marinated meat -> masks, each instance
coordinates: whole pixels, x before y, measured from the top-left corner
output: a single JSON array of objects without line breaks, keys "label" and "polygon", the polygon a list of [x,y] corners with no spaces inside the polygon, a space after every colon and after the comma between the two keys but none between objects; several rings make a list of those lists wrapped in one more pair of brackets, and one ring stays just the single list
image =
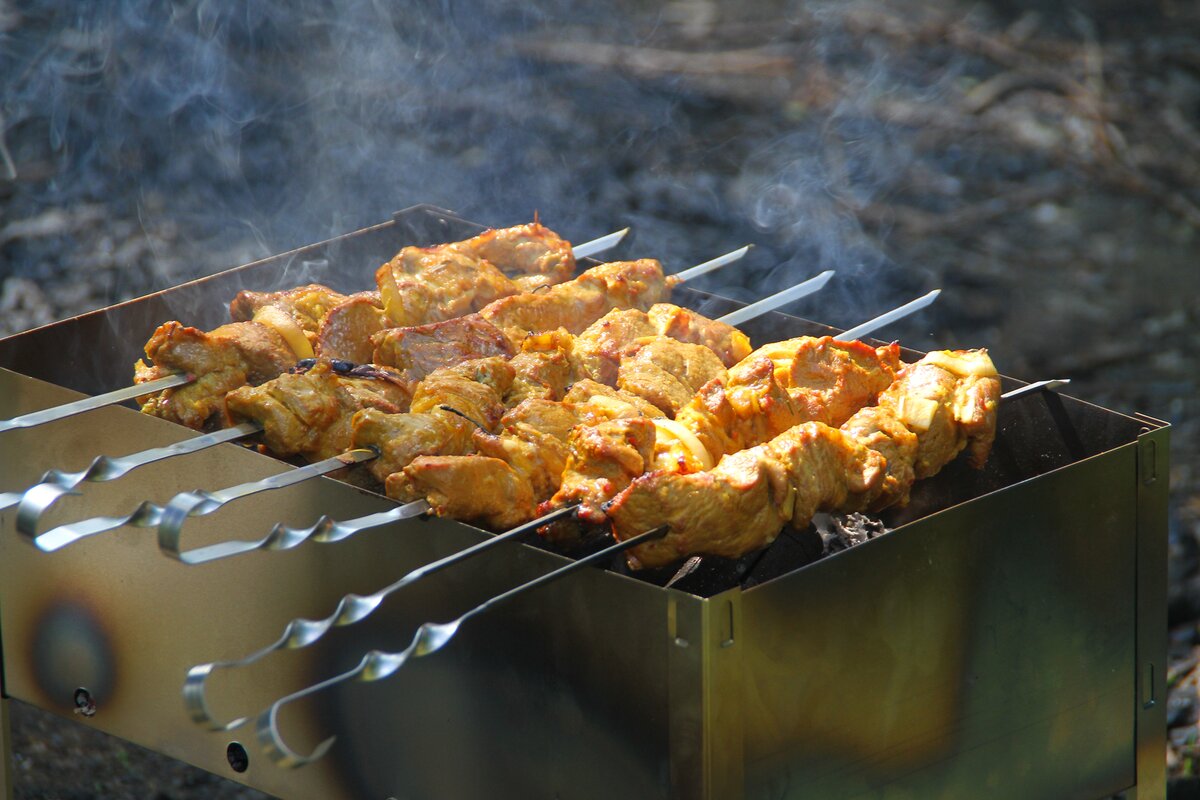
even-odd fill
[{"label": "marinated meat", "polygon": [[1000,383],[985,351],[939,351],[901,369],[892,385],[880,396],[878,408],[858,410],[840,429],[816,421],[798,424],[766,443],[728,455],[712,470],[688,474],[656,471],[637,478],[607,506],[616,537],[623,539],[665,523],[671,527],[665,538],[634,549],[629,558],[637,566],[663,566],[683,556],[698,553],[736,557],[771,543],[784,525],[806,526],[815,512],[875,510],[906,501],[913,481],[935,474],[967,447],[972,465],[981,466],[994,435]]},{"label": "marinated meat", "polygon": [[373,377],[361,377],[339,374],[328,359],[321,359],[307,371],[300,373],[285,373],[258,386],[244,386],[227,393],[225,401],[228,414],[235,421],[251,420],[262,424],[264,443],[274,454],[281,456],[299,455],[311,461],[328,458],[351,448],[351,419],[354,413],[365,408],[373,408],[385,413],[400,413],[408,407],[409,395],[399,378],[376,370]]},{"label": "marinated meat", "polygon": [[345,360],[358,364],[372,362],[375,348],[372,337],[389,325],[378,292],[362,292],[350,296],[330,309],[319,325],[314,349],[317,356]]},{"label": "marinated meat", "polygon": [[281,335],[271,328],[254,322],[230,323],[207,333],[172,320],[158,327],[145,346],[146,360],[139,360],[135,366],[135,383],[143,383],[174,373],[189,373],[198,377],[193,383],[141,398],[143,412],[176,422],[198,430],[223,421],[224,397],[227,392],[247,384],[256,385],[277,376],[296,362],[296,357]]}]

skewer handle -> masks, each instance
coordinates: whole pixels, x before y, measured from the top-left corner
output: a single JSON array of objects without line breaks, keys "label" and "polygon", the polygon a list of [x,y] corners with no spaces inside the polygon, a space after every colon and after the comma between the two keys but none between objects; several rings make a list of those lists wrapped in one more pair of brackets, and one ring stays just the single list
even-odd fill
[{"label": "skewer handle", "polygon": [[190,518],[209,515],[231,501],[266,491],[287,487],[339,469],[376,458],[379,452],[372,448],[360,448],[299,468],[280,473],[261,480],[244,483],[214,492],[196,491],[177,494],[162,510],[157,522],[159,547],[164,553],[187,563],[199,563],[257,549],[262,545],[262,541],[231,541],[219,543],[194,551],[181,550],[180,545],[183,524]]},{"label": "skewer handle", "polygon": [[[320,620],[297,618],[289,622],[275,642],[241,659],[197,665],[189,669],[183,690],[185,705],[192,720],[199,725],[213,731],[229,731],[241,726],[249,719],[245,716],[222,722],[213,716],[206,699],[206,681],[213,671],[250,665],[276,651],[301,649],[316,643],[332,628],[351,625],[366,619],[392,594],[428,576],[534,531],[541,526],[574,513],[576,506],[568,506],[423,566],[414,569],[398,580],[371,595],[364,596],[352,593],[343,596],[332,614]],[[389,517],[393,512],[373,516],[340,523],[329,523],[331,533],[340,528],[354,528],[354,532],[395,520],[402,517]],[[408,505],[428,507],[422,500]],[[318,526],[328,519],[323,517]],[[371,519],[370,524],[360,524]],[[397,512],[408,507],[400,507]]]},{"label": "skewer handle", "polygon": [[276,700],[256,719],[256,735],[268,756],[280,766],[292,768],[313,762],[327,753],[336,740],[335,735],[325,739],[308,756],[297,752],[284,741],[277,724],[278,715],[283,706],[349,681],[370,682],[384,679],[392,675],[412,659],[427,656],[441,649],[454,637],[461,625],[472,617],[516,596],[557,580],[592,563],[603,560],[651,539],[662,537],[667,531],[666,525],[654,529],[615,544],[496,596],[470,610],[458,618],[447,623],[425,623],[420,626],[408,647],[399,652],[368,651],[353,669]]},{"label": "skewer handle", "polygon": [[190,383],[196,379],[194,375],[179,373],[148,382],[137,384],[117,390],[1,421],[0,432],[15,429],[32,427],[128,400],[144,395]]}]

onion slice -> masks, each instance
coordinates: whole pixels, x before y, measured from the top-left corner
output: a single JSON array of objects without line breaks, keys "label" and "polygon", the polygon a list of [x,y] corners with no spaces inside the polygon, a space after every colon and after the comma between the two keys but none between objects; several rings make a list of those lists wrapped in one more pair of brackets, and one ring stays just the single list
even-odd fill
[{"label": "onion slice", "polygon": [[298,359],[313,358],[315,354],[311,344],[303,330],[287,312],[277,306],[265,305],[256,311],[253,317],[253,321],[268,327],[280,334]]}]

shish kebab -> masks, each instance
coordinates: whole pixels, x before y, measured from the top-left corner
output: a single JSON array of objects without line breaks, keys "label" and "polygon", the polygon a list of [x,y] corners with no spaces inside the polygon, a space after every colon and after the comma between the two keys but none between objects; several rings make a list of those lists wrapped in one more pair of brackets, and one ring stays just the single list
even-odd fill
[{"label": "shish kebab", "polygon": [[[334,522],[325,517],[308,529],[295,529],[279,524],[262,540],[226,542],[193,550],[180,549],[181,527],[187,518],[212,513],[230,500],[257,492],[292,484],[346,465],[349,459],[343,454],[283,475],[213,493],[188,492],[178,495],[164,508],[155,505],[144,511],[134,512],[132,525],[158,524],[159,543],[164,552],[188,563],[199,563],[255,549],[288,549],[311,537],[319,541],[337,541],[367,528],[419,515],[430,509],[426,501],[412,502],[391,511],[344,523]],[[568,428],[578,422],[586,424],[640,413],[631,401],[639,401],[639,397],[590,381],[581,381],[580,403],[572,409],[567,402],[557,404],[533,398],[525,403],[543,403],[569,418],[558,427]],[[928,304],[938,293],[933,293],[861,326],[864,336],[868,327],[885,324]],[[78,535],[81,526],[93,523],[87,522],[42,534],[55,541],[39,542],[42,547],[57,544],[55,537]],[[501,371],[495,357],[468,363],[466,370]],[[442,371],[441,380],[456,381],[461,386],[470,382],[459,367]],[[848,391],[859,394],[859,404],[872,398],[859,387],[830,386],[831,395]],[[533,443],[553,446],[553,434],[528,428],[534,437]],[[403,462],[412,460],[421,453],[418,448],[403,456],[386,452],[380,461],[390,458]],[[835,360],[841,360],[838,347],[822,350],[825,355],[834,354]],[[374,451],[362,449],[362,460],[374,458]],[[411,428],[420,436],[425,425],[416,424]],[[615,413],[611,401],[615,399],[622,401]],[[567,430],[560,430],[557,437],[567,438]],[[828,336],[813,341],[828,344]],[[424,438],[417,440],[417,446],[428,444]],[[647,404],[651,414],[662,413]],[[491,387],[481,386],[480,393],[490,391]],[[894,348],[880,348],[885,354]],[[399,442],[402,450],[407,443]]]},{"label": "shish kebab", "polygon": [[[184,693],[189,711],[194,721],[213,730],[228,730],[245,723],[246,717],[222,723],[211,715],[206,704],[204,683],[213,670],[249,664],[276,650],[303,648],[322,637],[331,627],[352,624],[363,619],[375,610],[390,594],[431,574],[502,543],[519,537],[540,526],[571,513],[575,509],[567,507],[433,563],[417,569],[385,588],[369,596],[347,595],[339,604],[333,615],[322,620],[297,619],[288,625],[279,640],[265,648],[241,660],[200,665],[190,670]],[[365,518],[336,523],[324,518],[311,528],[304,531],[277,525],[263,543],[271,541],[281,547],[290,547],[312,536],[336,540],[385,521],[378,514]],[[932,298],[928,296],[857,327],[852,333],[863,337],[872,330],[928,304]],[[858,391],[843,384],[829,394],[854,394]],[[769,352],[770,345],[759,350]],[[895,351],[893,346],[882,350]]]},{"label": "shish kebab", "polygon": [[[271,293],[241,292],[230,305],[232,322],[207,333],[172,321],[159,326],[145,346],[146,355],[153,367],[141,360],[135,367],[135,382],[150,384],[164,374],[185,373],[196,377],[193,383],[151,395],[143,404],[144,411],[201,430],[221,408],[225,393],[240,386],[260,383],[278,375],[299,360],[319,353],[343,358],[368,345],[371,335],[391,326],[435,322],[491,307],[510,310],[530,305],[557,307],[569,303],[631,303],[646,293],[666,291],[683,276],[665,277],[657,261],[616,262],[589,269],[573,280],[563,283],[575,266],[568,244],[538,224],[532,232],[527,226],[487,232],[472,239],[431,248],[407,247],[375,272],[379,291],[347,296],[317,284]],[[482,255],[496,240],[492,234],[513,234],[523,251],[514,246],[510,262],[523,267],[538,253],[566,266],[552,274],[553,284],[542,283],[543,292],[524,291]]]},{"label": "shish kebab", "polygon": [[[614,502],[612,512],[618,529],[622,524],[620,503],[634,503],[637,510],[624,523],[654,522],[656,527],[623,536],[615,530],[617,542],[593,555],[598,561],[623,551],[644,563],[667,551],[675,559],[686,544],[737,540],[730,532],[760,508],[755,532],[762,535],[787,523],[807,525],[815,511],[877,509],[906,500],[914,479],[931,476],[967,447],[972,466],[981,467],[994,434],[1000,381],[985,350],[933,352],[903,369],[875,407],[865,408],[840,429],[817,423],[803,423],[765,445],[740,452],[723,460],[725,484],[711,501],[701,492],[713,486],[692,486],[691,501],[709,504],[687,537],[677,534],[675,516],[688,503],[672,504],[665,514],[654,509],[654,503],[685,496],[661,491],[640,493],[637,481]],[[389,677],[413,659],[433,654],[447,644],[465,622],[500,604],[581,568],[577,561],[489,599],[449,622],[420,624],[407,648],[393,653],[372,649],[351,669],[276,700],[256,718],[256,736],[268,756],[280,766],[297,767],[321,758],[337,740],[329,736],[307,756],[287,745],[277,721],[284,706],[349,681],[370,682]],[[184,701],[195,720],[203,702],[203,681],[214,665],[193,666],[184,685]],[[741,547],[765,546],[775,534],[759,540],[741,537]],[[694,520],[695,508],[688,507],[679,519],[687,524]],[[666,486],[676,490],[677,482],[693,476],[675,475]],[[744,507],[737,497],[757,495]],[[905,398],[917,401],[906,409]]]},{"label": "shish kebab", "polygon": [[[44,534],[36,533],[39,518],[55,501],[83,480],[105,480],[119,477],[137,466],[184,452],[190,452],[257,432],[261,427],[255,423],[244,424],[193,440],[127,457],[119,467],[103,456],[81,473],[48,472],[45,481],[19,496],[18,529],[44,549],[56,549],[77,540],[124,524],[123,518],[99,518],[59,527]],[[585,309],[568,322],[562,318],[571,309],[566,301],[571,295],[543,293],[525,297],[551,300],[535,305],[539,315],[533,318],[513,302],[509,307],[518,309],[518,318],[528,324],[531,319],[542,318],[579,327],[579,320],[598,313],[608,301],[598,302],[594,290],[585,300]],[[821,287],[832,273],[828,272],[801,285],[779,293],[774,297],[775,304],[783,304]],[[676,324],[692,317],[692,312],[662,303],[664,311],[661,317],[667,330],[677,326],[676,335],[688,335],[690,327]],[[744,253],[743,249],[680,273],[686,279],[721,266]],[[667,280],[659,280],[659,286],[683,282],[668,280],[675,277],[670,275]],[[301,476],[290,473],[291,483]],[[376,386],[388,386],[388,381],[380,381]],[[375,392],[364,392],[374,398],[379,399]],[[393,387],[389,387],[392,399],[396,399]],[[651,271],[660,272],[655,261]],[[512,320],[497,314],[493,318]],[[644,266],[645,261],[632,263]],[[335,468],[327,466],[324,471]]]},{"label": "shish kebab", "polygon": [[[206,706],[204,683],[213,670],[250,664],[277,650],[303,648],[316,641],[333,627],[348,625],[363,619],[371,613],[391,594],[427,576],[575,512],[576,506],[568,506],[445,558],[412,571],[394,583],[369,596],[349,595],[342,599],[334,613],[323,620],[293,619],[277,641],[262,650],[236,661],[210,663],[192,668],[185,686],[185,698],[193,720],[211,730],[229,730],[244,724],[246,717],[225,722],[216,720]],[[159,528],[160,545],[170,554],[189,563],[200,563],[256,549],[290,549],[310,539],[320,542],[335,542],[369,529],[425,511],[429,505],[420,501],[386,512],[340,522],[324,516],[309,528],[301,529],[277,524],[264,539],[253,542],[227,542],[191,550],[180,550],[181,525],[204,498],[198,493],[186,493],[176,497],[169,505]],[[861,338],[930,304],[938,296],[936,291],[857,326],[847,333]],[[731,322],[744,322],[765,310],[764,300],[722,318]],[[867,400],[860,387],[833,387],[824,401],[840,400],[843,406],[849,401],[831,395],[856,393],[859,405]],[[840,348],[829,348],[830,337],[808,337],[812,343],[825,346],[808,349],[808,353],[839,354]],[[879,349],[887,367],[892,361],[899,364],[895,345]],[[600,326],[610,345],[616,331]],[[594,421],[607,419],[603,409],[596,409]],[[778,344],[766,346],[759,351],[777,352]],[[611,312],[609,316],[625,316],[625,312]],[[534,398],[523,402],[537,404],[539,400]],[[626,400],[638,400],[636,396],[626,395]]]},{"label": "shish kebab", "polygon": [[[147,384],[135,385],[0,421],[0,433],[12,429],[33,427],[139,397],[151,392],[156,392],[190,383],[197,378],[195,374],[183,370],[178,374],[166,375]],[[519,252],[523,265],[531,260],[537,264],[540,256],[527,252],[531,249],[527,240],[546,239],[550,241],[545,251],[559,254],[560,261],[565,263],[569,257],[573,269],[574,259],[586,257],[605,251],[620,242],[628,232],[627,228],[574,247],[566,246],[567,253],[562,253],[561,238],[536,223],[511,228],[488,231],[476,238],[481,248],[495,248],[497,240],[510,242],[510,246]],[[367,293],[347,297],[360,302]],[[280,325],[286,328],[293,320]],[[7,498],[8,494],[0,494],[0,498]],[[535,268],[526,266],[526,272]]]}]

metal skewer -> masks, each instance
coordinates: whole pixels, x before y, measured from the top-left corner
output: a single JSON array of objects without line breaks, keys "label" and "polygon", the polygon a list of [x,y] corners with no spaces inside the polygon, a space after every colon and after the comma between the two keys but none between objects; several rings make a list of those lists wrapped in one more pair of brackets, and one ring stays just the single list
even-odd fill
[{"label": "metal skewer", "polygon": [[897,321],[933,303],[941,292],[941,289],[936,289],[923,296],[872,319],[842,333],[837,336],[838,340],[848,341],[859,339],[887,325]]},{"label": "metal skewer", "polygon": [[0,433],[13,429],[33,427],[103,407],[127,401],[140,396],[183,385],[195,381],[195,375],[179,373],[95,396],[82,399],[6,420],[0,420]]},{"label": "metal skewer", "polygon": [[674,274],[673,276],[680,283],[688,281],[696,278],[741,259],[750,251],[753,245],[747,245],[739,249]]},{"label": "metal skewer", "polygon": [[1060,388],[1070,383],[1070,379],[1049,379],[1034,382],[1010,391],[1001,395],[1001,399],[1010,400],[1032,393],[1046,391],[1056,391]]},{"label": "metal skewer", "polygon": [[835,270],[826,270],[815,277],[730,313],[720,318],[719,321],[735,326],[794,301],[814,293],[822,289],[835,274]]},{"label": "metal skewer", "polygon": [[610,249],[622,241],[631,229],[627,227],[623,229],[573,247],[572,251],[574,258],[584,258]]},{"label": "metal skewer", "polygon": [[[154,527],[178,514],[183,507],[187,508],[185,515],[200,516],[210,514],[231,501],[265,491],[282,488],[355,464],[370,460],[378,456],[378,452],[370,447],[348,451],[328,459],[252,482],[244,483],[215,492],[200,491],[184,493],[176,496],[177,507],[163,506],[145,500],[129,515],[114,517],[96,517],[54,528],[40,535],[37,531],[37,524],[44,511],[67,491],[57,484],[39,484],[27,492],[17,507],[17,530],[32,541],[34,545],[47,552],[59,549],[81,539],[128,525],[135,527]],[[228,547],[244,550],[254,549],[251,542],[230,542]]]},{"label": "metal skewer", "polygon": [[[249,717],[242,717],[223,722],[215,719],[206,702],[206,680],[216,670],[250,665],[278,650],[304,648],[319,640],[332,628],[351,625],[368,617],[392,594],[428,576],[465,561],[500,545],[520,538],[542,526],[572,514],[577,506],[567,506],[433,562],[414,569],[389,585],[369,595],[347,594],[339,602],[334,612],[323,619],[296,618],[289,622],[275,642],[241,659],[206,663],[192,667],[186,676],[183,692],[185,705],[192,720],[197,724],[214,731],[232,730],[244,724]],[[296,543],[308,538],[305,534],[324,525],[333,536],[344,530],[343,538],[378,523],[357,527],[355,523],[369,521],[369,516],[345,523],[332,522],[323,516],[316,526],[304,532],[292,531],[300,536]],[[424,504],[423,500],[408,506]]]},{"label": "metal skewer", "polygon": [[[253,434],[262,430],[258,423],[248,422],[212,433],[178,442],[171,445],[146,450],[121,457],[97,456],[85,470],[69,473],[54,469],[49,470],[40,478],[39,485],[52,485],[58,487],[58,495],[73,494],[72,490],[82,482],[103,482],[117,479],[142,466],[175,456],[197,452],[219,444]],[[19,504],[28,491],[0,493],[0,510]],[[54,501],[51,490],[45,490],[43,497],[47,498],[41,508],[41,513],[45,512]]]},{"label": "metal skewer", "polygon": [[259,715],[256,722],[256,735],[268,756],[281,767],[297,767],[321,758],[336,741],[336,736],[331,736],[320,743],[310,755],[302,755],[286,744],[278,728],[277,721],[280,710],[291,703],[349,681],[372,682],[390,677],[412,659],[428,656],[444,647],[468,620],[520,595],[562,578],[595,562],[604,560],[625,550],[666,534],[668,527],[664,525],[617,543],[491,598],[453,620],[443,623],[426,622],[419,627],[410,644],[404,650],[393,652],[370,650],[353,669],[278,699]]},{"label": "metal skewer", "polygon": [[[0,420],[0,433],[13,429],[33,427],[107,406],[117,404],[148,394],[185,385],[194,381],[197,376],[189,373],[178,373],[113,391],[5,420]],[[578,258],[589,256],[612,248],[626,236],[630,229],[626,228],[573,247],[572,252]]]}]

